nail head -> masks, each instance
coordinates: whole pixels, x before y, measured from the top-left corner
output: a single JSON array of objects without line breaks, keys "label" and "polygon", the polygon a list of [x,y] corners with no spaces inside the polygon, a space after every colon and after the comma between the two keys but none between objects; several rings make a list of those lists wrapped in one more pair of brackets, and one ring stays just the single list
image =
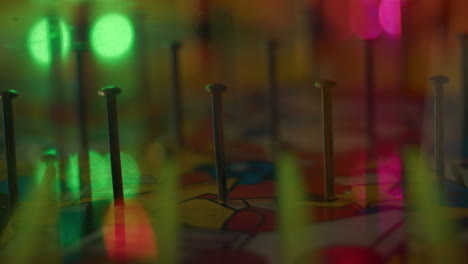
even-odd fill
[{"label": "nail head", "polygon": [[447,76],[443,75],[438,75],[434,76],[429,80],[436,85],[443,85],[449,82],[449,78]]},{"label": "nail head", "polygon": [[322,89],[336,87],[336,83],[335,81],[326,79],[326,80],[317,81],[315,84],[316,89],[317,88],[321,88]]},{"label": "nail head", "polygon": [[181,47],[181,43],[177,41],[175,41],[170,44],[171,49],[175,49],[176,50],[180,48]]},{"label": "nail head", "polygon": [[52,148],[50,149],[45,150],[41,159],[41,161],[48,163],[50,162],[54,162],[58,160],[58,157],[57,150]]},{"label": "nail head", "polygon": [[0,99],[4,100],[13,99],[17,97],[18,97],[18,92],[14,90],[4,90],[6,91],[1,91],[0,94]]},{"label": "nail head", "polygon": [[279,43],[279,41],[275,39],[269,39],[267,42],[268,46],[269,46],[273,48],[274,48],[278,47]]},{"label": "nail head", "polygon": [[226,90],[226,86],[225,86],[221,84],[216,84],[217,83],[213,84],[210,84],[205,87],[206,91],[211,93],[220,92],[224,92]]},{"label": "nail head", "polygon": [[101,96],[107,96],[114,95],[114,96],[119,94],[123,91],[121,89],[115,86],[108,86],[100,89],[98,93]]}]

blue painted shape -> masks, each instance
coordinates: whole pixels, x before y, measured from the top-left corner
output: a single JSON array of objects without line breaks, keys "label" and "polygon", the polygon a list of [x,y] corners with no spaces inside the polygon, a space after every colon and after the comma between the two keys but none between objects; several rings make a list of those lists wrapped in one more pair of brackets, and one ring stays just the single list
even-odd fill
[{"label": "blue painted shape", "polygon": [[465,187],[457,184],[447,179],[445,179],[445,191],[446,201],[447,205],[451,206],[458,207],[468,208],[468,188]]},{"label": "blue painted shape", "polygon": [[468,188],[465,187],[457,184],[450,180],[446,179],[445,180],[445,190],[449,192],[463,193],[467,195],[468,198]]},{"label": "blue painted shape", "polygon": [[377,213],[381,211],[381,208],[377,206],[374,206],[370,207],[364,208],[360,211],[359,211],[358,215],[369,214]]},{"label": "blue painted shape", "polygon": [[[27,176],[19,176],[18,179],[19,197],[20,201],[25,201],[26,197],[29,192],[31,184],[33,181],[33,177]],[[8,182],[9,181],[5,180],[0,182],[0,192],[3,193],[8,194]]]},{"label": "blue painted shape", "polygon": [[[239,178],[238,184],[245,185],[251,185],[259,183],[269,179],[273,178],[274,165],[270,162],[254,161],[238,161],[236,162],[231,162],[226,165],[226,172],[228,178]],[[213,179],[216,179],[216,170],[214,164],[206,164],[198,167],[194,170],[201,172],[205,172],[209,174]]]},{"label": "blue painted shape", "polygon": [[399,206],[394,205],[378,204],[376,205],[372,205],[362,209],[361,213],[364,214],[370,214],[384,212],[395,210],[402,210],[403,208]]},{"label": "blue painted shape", "polygon": [[463,160],[468,159],[468,138],[465,134],[464,136],[462,151],[462,158],[465,159]]},{"label": "blue painted shape", "polygon": [[[33,178],[35,177],[27,176],[19,176],[18,179],[19,197],[20,201],[25,201],[29,198],[28,195],[30,194],[31,188],[36,182],[37,181]],[[5,193],[3,194],[8,195],[8,182],[9,181],[5,180],[4,181],[0,181],[0,193]],[[65,188],[62,192],[69,192],[72,190],[70,190],[66,187]],[[66,186],[66,183],[62,182],[58,185],[61,186]]]},{"label": "blue painted shape", "polygon": [[[61,246],[64,248],[68,248],[75,245],[79,243],[83,237],[83,222],[84,222],[87,204],[80,204],[61,209],[59,216],[60,238]],[[81,252],[78,250],[64,255],[64,263],[77,263],[81,258]]]},{"label": "blue painted shape", "polygon": [[63,247],[67,247],[75,244],[81,239],[83,223],[85,215],[87,204],[80,204],[61,209],[60,212],[59,217],[60,231],[61,243]]}]

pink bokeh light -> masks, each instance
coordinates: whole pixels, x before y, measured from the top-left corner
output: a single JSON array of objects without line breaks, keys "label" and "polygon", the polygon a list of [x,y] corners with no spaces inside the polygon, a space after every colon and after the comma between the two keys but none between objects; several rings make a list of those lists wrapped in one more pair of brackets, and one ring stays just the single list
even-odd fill
[{"label": "pink bokeh light", "polygon": [[379,12],[379,17],[380,23],[384,31],[391,36],[398,38],[401,36],[401,0],[382,0],[380,5]]}]

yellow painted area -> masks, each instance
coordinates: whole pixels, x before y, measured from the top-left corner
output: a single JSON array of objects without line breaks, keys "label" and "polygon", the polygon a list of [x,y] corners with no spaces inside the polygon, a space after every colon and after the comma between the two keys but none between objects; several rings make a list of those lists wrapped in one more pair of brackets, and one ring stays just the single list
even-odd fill
[{"label": "yellow painted area", "polygon": [[305,205],[307,206],[326,207],[342,207],[350,204],[354,202],[350,196],[349,194],[345,194],[341,195],[338,195],[336,196],[337,200],[332,202],[321,202],[309,201],[305,201]]},{"label": "yellow painted area", "polygon": [[149,210],[153,209],[155,208],[155,204],[159,203],[159,196],[157,192],[150,192],[152,193],[147,193],[131,197],[127,200],[137,200],[140,205]]},{"label": "yellow painted area", "polygon": [[353,186],[351,192],[347,194],[353,202],[358,204],[364,207],[372,203],[383,201],[393,200],[397,198],[387,192],[396,184],[392,183],[393,184],[380,184]]},{"label": "yellow painted area", "polygon": [[[216,195],[218,193],[217,189],[217,185],[215,180],[209,182],[191,186],[183,187],[178,195],[177,201],[181,202],[207,193]],[[146,184],[141,186],[137,191],[126,194],[129,196],[128,199],[138,199],[142,204],[146,204],[144,200],[150,197],[152,201],[157,198],[161,185],[159,184]],[[82,198],[78,201],[64,202],[61,206],[66,206],[74,204],[80,204],[95,201],[113,199],[113,195],[105,192],[93,192],[93,197],[89,196],[89,195]],[[227,183],[228,189],[232,187],[237,180],[238,179],[228,179]],[[137,194],[143,192],[152,192],[147,194]],[[133,198],[133,194],[135,197]]]},{"label": "yellow painted area", "polygon": [[108,195],[100,197],[99,196],[95,197],[89,197],[91,196],[84,197],[82,198],[78,201],[67,203],[63,203],[62,206],[67,206],[77,204],[81,204],[90,202],[94,202],[103,200],[107,200],[112,198],[112,196]]},{"label": "yellow painted area", "polygon": [[[113,194],[108,192],[109,191],[96,191],[92,193],[92,198],[90,193],[89,192],[86,196],[82,196],[81,200],[75,201],[77,200],[67,201],[62,201],[62,206],[68,206],[76,204],[80,204],[97,201],[113,199]],[[158,186],[157,184],[143,184],[145,185],[140,185],[138,189],[136,190],[130,190],[130,191],[126,193],[126,199],[133,199],[133,196],[137,197],[141,201],[140,196],[145,196],[138,193],[152,192],[156,190],[157,190]]]},{"label": "yellow painted area", "polygon": [[199,199],[195,199],[186,202],[179,205],[181,216],[181,222],[189,226],[207,229],[220,230],[226,221],[235,211],[208,200]]}]

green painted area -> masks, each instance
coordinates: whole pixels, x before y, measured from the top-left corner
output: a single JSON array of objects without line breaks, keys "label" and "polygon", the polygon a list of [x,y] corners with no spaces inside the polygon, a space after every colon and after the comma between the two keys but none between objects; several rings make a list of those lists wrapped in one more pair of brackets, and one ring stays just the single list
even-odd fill
[{"label": "green painted area", "polygon": [[47,18],[43,18],[33,25],[29,33],[28,40],[28,50],[33,58],[37,63],[45,65],[49,65],[52,57],[51,52],[51,41],[55,38],[59,37],[61,45],[60,48],[61,57],[64,58],[69,54],[71,46],[71,40],[70,27],[62,20],[59,21],[59,26],[58,33],[51,30],[50,25]]},{"label": "green painted area", "polygon": [[91,29],[91,46],[94,52],[99,56],[105,58],[114,58],[123,55],[130,50],[134,41],[134,29],[132,24],[129,19],[122,15],[118,14],[108,14],[99,18],[93,25]]}]

